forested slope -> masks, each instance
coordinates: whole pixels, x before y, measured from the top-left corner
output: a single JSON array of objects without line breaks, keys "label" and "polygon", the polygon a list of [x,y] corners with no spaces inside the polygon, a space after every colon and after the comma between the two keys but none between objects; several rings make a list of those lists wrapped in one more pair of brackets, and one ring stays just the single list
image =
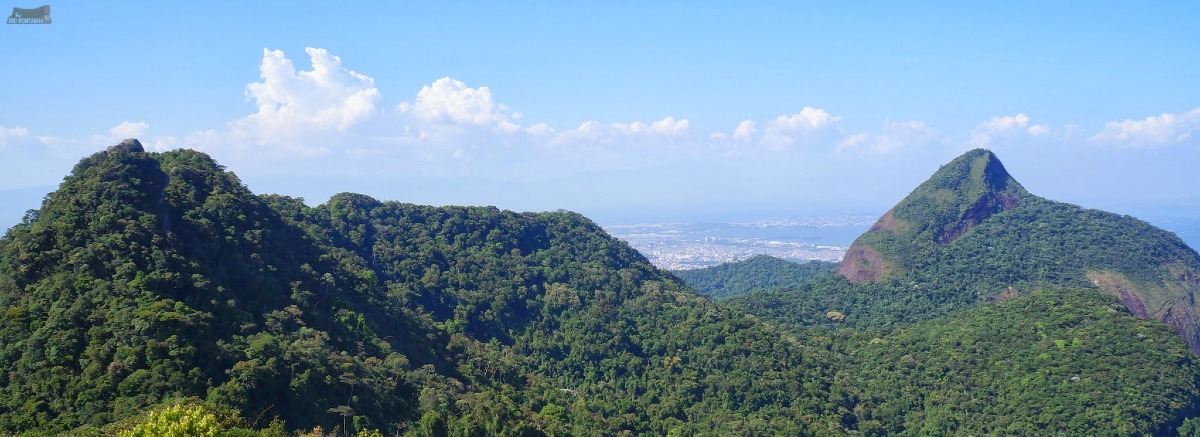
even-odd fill
[{"label": "forested slope", "polygon": [[849,393],[830,395],[835,382],[829,353],[783,337],[745,316],[700,298],[582,216],[566,212],[522,214],[481,207],[425,207],[342,194],[315,208],[295,198],[254,195],[206,155],[189,150],[146,154],[139,146],[113,148],[82,160],[42,207],[0,240],[0,369],[0,432],[69,430],[78,435],[132,417],[169,399],[194,397],[215,411],[229,409],[241,417],[236,426],[259,429],[278,416],[288,427],[497,435],[654,433],[700,431],[816,433],[844,431],[854,400]]},{"label": "forested slope", "polygon": [[1116,299],[1085,289],[1039,290],[1001,302],[982,304],[944,318],[923,322],[878,336],[870,333],[853,333],[842,339],[851,371],[862,382],[864,396],[858,428],[867,435],[1173,435],[1186,418],[1197,414],[1200,374],[1197,358],[1163,323],[1134,318]]},{"label": "forested slope", "polygon": [[804,263],[797,263],[765,255],[759,255],[749,259],[698,269],[674,271],[672,273],[698,292],[719,301],[728,299],[751,292],[790,286],[808,281],[820,275],[834,272],[838,264],[819,261],[812,261]]},{"label": "forested slope", "polygon": [[[838,267],[838,276],[822,275],[732,298],[731,305],[779,324],[802,325],[896,326],[939,317],[984,301],[1002,299],[1044,287],[1094,287],[1121,300],[1135,316],[1159,320],[1172,325],[1194,350],[1200,351],[1195,295],[1200,292],[1200,256],[1175,235],[1135,218],[1048,200],[1028,193],[1006,170],[993,153],[976,149],[949,162],[894,207],[854,243]],[[846,316],[833,321],[824,316],[831,310]]]},{"label": "forested slope", "polygon": [[[313,208],[296,198],[254,194],[205,154],[186,150],[148,154],[133,142],[84,158],[42,206],[0,239],[0,418],[0,434],[95,436],[160,434],[187,426],[198,436],[436,435],[821,435],[1038,434],[1046,429],[1080,435],[1139,435],[1168,433],[1196,413],[1197,365],[1183,342],[1158,322],[1135,319],[1118,301],[1093,291],[1043,287],[1047,273],[1019,283],[1033,288],[1003,302],[969,306],[984,294],[946,294],[970,269],[944,269],[945,283],[894,279],[854,285],[826,265],[812,264],[768,278],[773,259],[750,260],[756,274],[729,272],[714,282],[738,291],[803,279],[802,286],[746,293],[720,304],[697,294],[583,216],[568,212],[518,213],[487,207],[435,207],[383,201],[344,192]],[[930,254],[966,261],[972,254],[951,245]],[[955,244],[982,237],[986,219],[956,238]],[[945,296],[974,296],[955,308]],[[1018,273],[990,273],[1006,283]]]}]

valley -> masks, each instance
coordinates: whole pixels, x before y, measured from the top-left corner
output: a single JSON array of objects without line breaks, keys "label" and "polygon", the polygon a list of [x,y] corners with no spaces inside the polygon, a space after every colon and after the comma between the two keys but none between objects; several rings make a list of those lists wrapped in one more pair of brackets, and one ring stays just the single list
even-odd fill
[{"label": "valley", "polygon": [[625,225],[604,225],[605,230],[617,238],[625,241],[648,258],[657,267],[668,270],[681,270],[705,267],[750,258],[757,255],[766,255],[794,261],[820,260],[825,261],[839,261],[850,243],[874,221],[874,217],[851,215],[835,215],[785,219],[767,219],[727,223],[656,223]]},{"label": "valley", "polygon": [[[644,255],[657,267],[668,270],[684,270],[708,267],[764,255],[796,262],[813,261],[840,261],[854,239],[874,223],[876,216],[839,214],[786,219],[772,218],[733,222],[692,221],[631,224],[602,224],[605,230],[615,237],[628,243]],[[1167,214],[1159,213],[1144,217],[1148,222],[1176,234],[1192,248],[1200,247],[1200,211],[1183,210]]]}]

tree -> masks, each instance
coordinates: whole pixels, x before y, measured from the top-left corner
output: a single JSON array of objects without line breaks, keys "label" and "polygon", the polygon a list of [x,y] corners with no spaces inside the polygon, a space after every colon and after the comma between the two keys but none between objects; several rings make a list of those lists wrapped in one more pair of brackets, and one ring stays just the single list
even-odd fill
[{"label": "tree", "polygon": [[216,416],[199,406],[176,404],[149,413],[144,420],[136,424],[132,429],[118,433],[118,437],[153,437],[166,436],[189,437],[215,437],[220,430]]}]

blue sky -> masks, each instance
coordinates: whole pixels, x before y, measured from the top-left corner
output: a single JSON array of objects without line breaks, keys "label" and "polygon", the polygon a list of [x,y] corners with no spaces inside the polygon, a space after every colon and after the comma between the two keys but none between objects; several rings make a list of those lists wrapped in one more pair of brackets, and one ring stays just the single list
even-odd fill
[{"label": "blue sky", "polygon": [[299,196],[316,205],[339,191],[357,191],[380,199],[432,204],[488,204],[516,210],[572,209],[606,223],[815,215],[839,212],[882,213],[947,160],[974,147],[991,148],[1025,187],[1045,197],[1142,216],[1155,214],[1200,215],[1200,49],[1200,2],[923,2],[857,2],[846,4],[779,2],[715,5],[692,2],[396,2],[300,5],[265,2],[107,4],[55,1],[50,25],[0,26],[4,90],[0,111],[0,223],[8,227],[57,185],[78,159],[132,135],[155,151],[186,147],[208,152],[257,192]]}]

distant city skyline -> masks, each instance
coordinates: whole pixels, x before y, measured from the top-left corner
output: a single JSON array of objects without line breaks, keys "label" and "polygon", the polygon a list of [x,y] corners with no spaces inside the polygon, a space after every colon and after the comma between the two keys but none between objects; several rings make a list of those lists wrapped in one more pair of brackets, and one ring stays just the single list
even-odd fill
[{"label": "distant city skyline", "polygon": [[947,161],[973,147],[994,150],[1013,176],[1037,196],[1138,216],[1200,217],[1200,57],[1194,46],[1200,39],[1200,5],[1192,2],[1053,4],[1034,2],[963,4],[955,2],[822,4],[793,1],[721,5],[669,2],[479,4],[467,2],[361,4],[336,7],[266,3],[140,4],[117,6],[78,1],[53,2],[53,24],[0,27],[0,50],[6,61],[0,119],[0,224],[6,229],[50,192],[79,159],[127,137],[137,137],[153,152],[189,147],[209,153],[257,193],[291,194],[316,205],[343,190],[412,203],[493,205],[514,210],[574,209],[603,223],[882,213]]}]

